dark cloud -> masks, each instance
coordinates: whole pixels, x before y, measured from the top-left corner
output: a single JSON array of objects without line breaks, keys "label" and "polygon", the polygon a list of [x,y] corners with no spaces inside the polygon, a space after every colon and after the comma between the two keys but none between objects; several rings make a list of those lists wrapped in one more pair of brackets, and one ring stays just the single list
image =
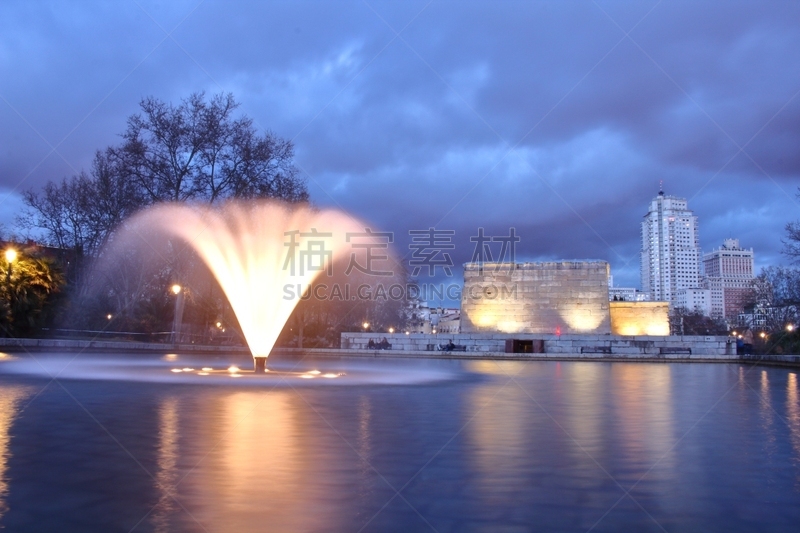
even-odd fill
[{"label": "dark cloud", "polygon": [[470,259],[470,236],[481,226],[503,235],[512,225],[523,238],[518,256],[528,259],[597,258],[610,260],[618,283],[638,285],[639,224],[662,179],[668,193],[687,197],[700,218],[701,244],[709,250],[730,235],[755,248],[758,265],[781,261],[780,240],[784,223],[799,216],[796,189],[800,175],[800,30],[797,26],[800,5],[786,2],[731,3],[657,2],[504,2],[301,2],[233,3],[210,0],[199,2],[88,3],[6,1],[0,8],[0,191],[4,198],[1,221],[8,225],[19,206],[19,192],[87,168],[95,150],[114,143],[143,96],[177,100],[196,90],[233,92],[259,127],[293,139],[315,203],[344,207],[376,226],[397,232],[400,252],[407,252],[408,230],[434,226],[458,231],[457,263]]}]

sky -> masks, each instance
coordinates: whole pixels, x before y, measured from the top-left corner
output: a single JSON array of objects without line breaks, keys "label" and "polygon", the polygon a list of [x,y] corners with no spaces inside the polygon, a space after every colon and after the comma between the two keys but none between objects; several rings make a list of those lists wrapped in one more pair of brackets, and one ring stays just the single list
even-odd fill
[{"label": "sky", "polygon": [[782,2],[429,1],[225,2],[217,0],[89,2],[3,1],[0,5],[0,221],[9,232],[22,205],[21,193],[88,169],[95,151],[116,143],[142,98],[149,96],[176,103],[196,91],[232,93],[258,128],[294,141],[297,165],[316,205],[344,209],[376,229],[394,232],[397,254],[409,254],[409,230],[452,230],[454,265],[470,260],[479,226],[491,237],[517,233],[516,261],[596,259],[609,261],[617,286],[639,286],[640,223],[662,182],[665,193],[687,198],[699,221],[701,247],[708,252],[730,236],[755,251],[757,268],[788,262],[780,253],[785,224],[800,217],[800,24],[800,2]]}]

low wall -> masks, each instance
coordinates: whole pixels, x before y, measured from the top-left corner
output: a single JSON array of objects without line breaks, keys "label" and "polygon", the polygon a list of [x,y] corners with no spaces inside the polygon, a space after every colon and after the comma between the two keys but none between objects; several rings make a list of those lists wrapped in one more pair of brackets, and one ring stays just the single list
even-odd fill
[{"label": "low wall", "polygon": [[185,344],[151,343],[123,341],[110,341],[63,339],[0,338],[0,350],[23,352],[61,351],[66,352],[115,352],[128,353],[135,352],[188,353],[192,352],[203,353],[250,353],[248,348],[239,346],[224,346]]},{"label": "low wall", "polygon": [[385,337],[392,346],[391,351],[436,351],[436,345],[443,345],[452,340],[454,344],[466,347],[467,352],[504,353],[506,348],[506,340],[543,340],[544,354],[566,354],[601,353],[613,355],[646,356],[658,356],[671,353],[691,355],[718,356],[737,358],[734,345],[731,338],[726,336],[631,336],[609,335],[557,335],[465,333],[437,335],[425,334],[382,334],[355,332],[341,334],[341,349],[367,350],[369,339],[378,342]]}]

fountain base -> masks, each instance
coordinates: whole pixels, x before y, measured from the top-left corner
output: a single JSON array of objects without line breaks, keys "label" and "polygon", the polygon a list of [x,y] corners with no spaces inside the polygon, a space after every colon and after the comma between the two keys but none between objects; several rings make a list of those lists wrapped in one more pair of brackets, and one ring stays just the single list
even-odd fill
[{"label": "fountain base", "polygon": [[266,357],[254,357],[254,373],[266,373]]}]

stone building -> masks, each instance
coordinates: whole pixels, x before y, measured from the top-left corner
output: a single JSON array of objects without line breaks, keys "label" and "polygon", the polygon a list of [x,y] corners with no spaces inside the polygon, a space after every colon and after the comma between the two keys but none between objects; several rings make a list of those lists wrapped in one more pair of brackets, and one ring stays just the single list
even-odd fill
[{"label": "stone building", "polygon": [[604,261],[565,261],[537,263],[469,263],[464,266],[464,284],[461,303],[461,333],[480,332],[563,334],[595,333],[606,334],[611,333],[608,290],[609,264]]}]

